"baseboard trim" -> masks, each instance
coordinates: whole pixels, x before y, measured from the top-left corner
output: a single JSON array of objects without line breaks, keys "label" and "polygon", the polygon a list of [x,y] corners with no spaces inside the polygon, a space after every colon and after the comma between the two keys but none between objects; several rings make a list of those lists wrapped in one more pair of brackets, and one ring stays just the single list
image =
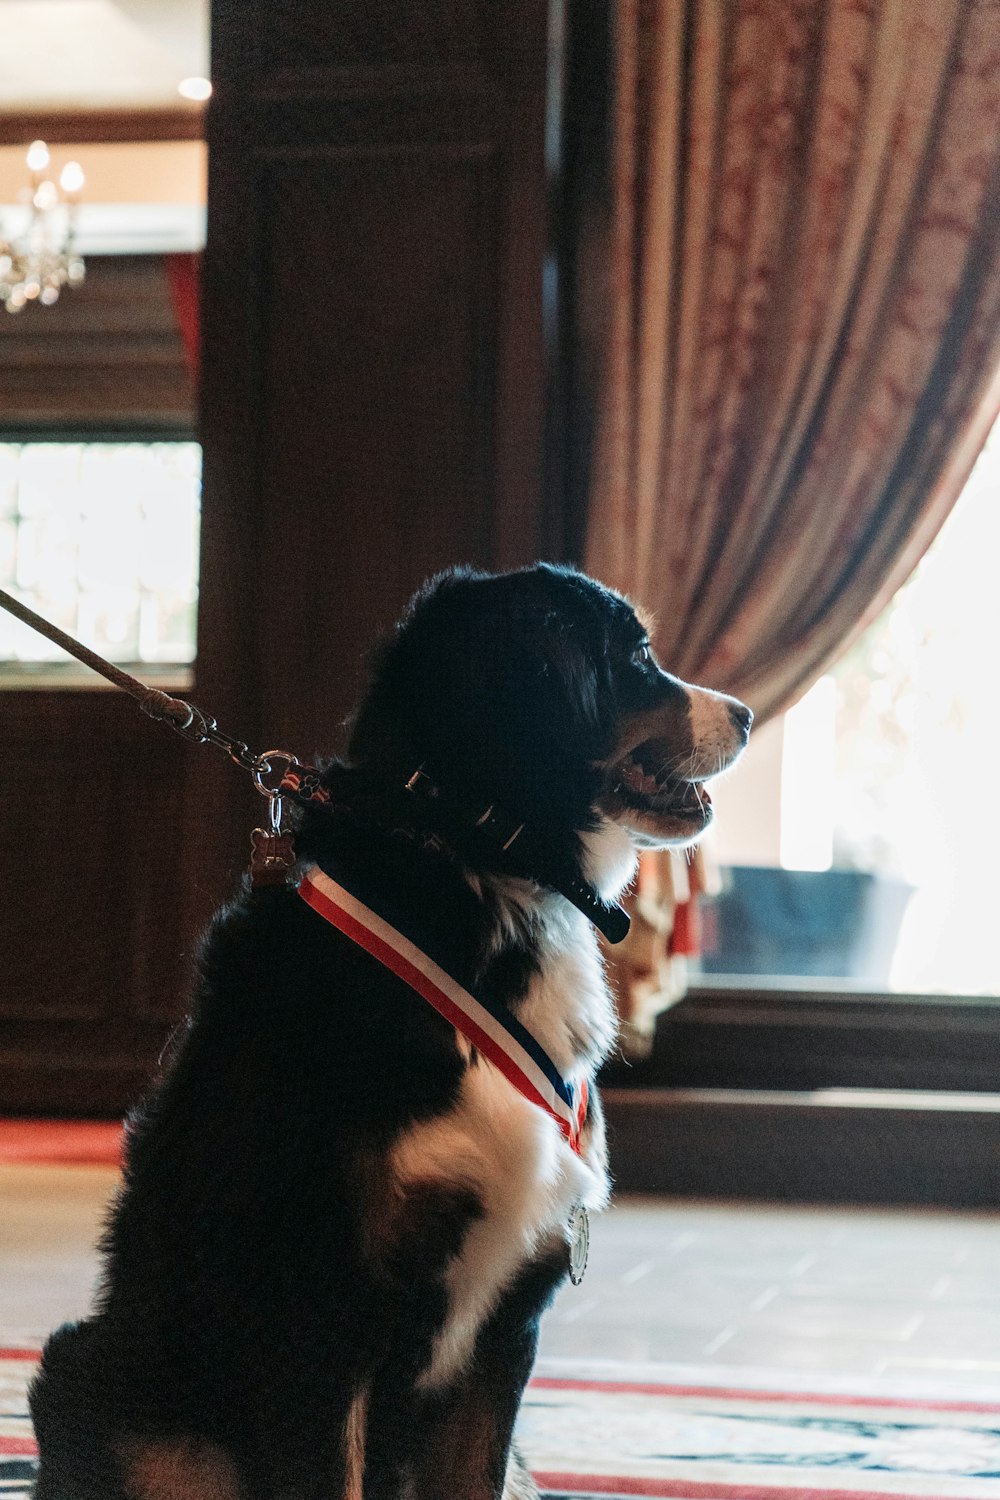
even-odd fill
[{"label": "baseboard trim", "polygon": [[611,1088],[604,1091],[613,1177],[621,1189],[659,1194],[782,1201],[990,1208],[1000,1207],[1000,1097],[990,1094],[838,1089],[807,1091]]}]

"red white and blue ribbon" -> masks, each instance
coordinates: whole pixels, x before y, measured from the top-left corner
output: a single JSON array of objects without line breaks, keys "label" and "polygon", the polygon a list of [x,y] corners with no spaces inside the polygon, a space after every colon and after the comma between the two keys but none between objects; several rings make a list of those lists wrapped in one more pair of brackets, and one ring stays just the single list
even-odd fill
[{"label": "red white and blue ribbon", "polygon": [[421,948],[317,866],[308,867],[299,885],[299,895],[322,917],[405,982],[471,1042],[498,1069],[522,1095],[551,1115],[574,1151],[581,1153],[581,1134],[586,1117],[588,1093],[586,1077],[576,1087],[562,1078],[552,1060],[532,1035],[506,1007],[484,997],[475,996],[429,957]]}]

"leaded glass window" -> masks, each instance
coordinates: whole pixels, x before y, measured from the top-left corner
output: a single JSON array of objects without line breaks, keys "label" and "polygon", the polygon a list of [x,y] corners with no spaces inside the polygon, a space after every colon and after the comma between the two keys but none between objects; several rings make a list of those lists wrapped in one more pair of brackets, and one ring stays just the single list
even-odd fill
[{"label": "leaded glass window", "polygon": [[[201,467],[201,446],[191,441],[56,442],[0,442],[0,586],[110,659],[121,663],[184,664],[194,661]],[[0,661],[7,672],[67,661],[63,652],[0,610]]]}]

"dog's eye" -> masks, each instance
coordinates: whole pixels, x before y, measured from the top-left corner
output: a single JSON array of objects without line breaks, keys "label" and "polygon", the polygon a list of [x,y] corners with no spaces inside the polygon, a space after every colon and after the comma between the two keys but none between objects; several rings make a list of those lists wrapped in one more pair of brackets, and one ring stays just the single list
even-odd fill
[{"label": "dog's eye", "polygon": [[632,664],[638,666],[643,666],[648,665],[651,659],[651,650],[648,642],[644,642],[633,651],[631,659]]}]

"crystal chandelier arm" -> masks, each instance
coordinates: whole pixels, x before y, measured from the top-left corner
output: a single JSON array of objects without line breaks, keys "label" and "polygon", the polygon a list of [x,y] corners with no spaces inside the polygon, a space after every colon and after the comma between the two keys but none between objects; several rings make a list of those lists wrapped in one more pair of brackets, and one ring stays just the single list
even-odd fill
[{"label": "crystal chandelier arm", "polygon": [[75,248],[76,217],[85,178],[79,163],[70,161],[63,167],[58,184],[45,174],[52,160],[45,141],[35,140],[28,149],[26,162],[30,176],[30,185],[25,195],[30,209],[27,226],[22,235],[6,238],[0,233],[0,298],[9,312],[19,312],[32,300],[50,306],[57,300],[64,286],[77,287],[84,279],[85,265]]}]

